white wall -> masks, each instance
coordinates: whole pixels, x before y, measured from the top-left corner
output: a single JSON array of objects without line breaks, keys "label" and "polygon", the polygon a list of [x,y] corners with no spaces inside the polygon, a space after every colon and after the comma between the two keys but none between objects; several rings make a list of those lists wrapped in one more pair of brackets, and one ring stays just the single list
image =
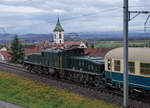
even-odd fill
[{"label": "white wall", "polygon": [[[55,42],[53,43],[60,44],[60,40],[62,44],[63,42],[64,44],[64,32],[54,32],[53,36],[53,40]],[[59,34],[61,34],[61,38],[59,38]]]}]

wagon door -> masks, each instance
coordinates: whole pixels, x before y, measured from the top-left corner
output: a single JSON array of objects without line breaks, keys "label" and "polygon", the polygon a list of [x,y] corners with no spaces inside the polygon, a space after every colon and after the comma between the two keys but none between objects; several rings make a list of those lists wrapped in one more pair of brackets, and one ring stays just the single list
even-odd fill
[{"label": "wagon door", "polygon": [[113,64],[111,63],[113,63],[111,58],[110,58],[108,59],[107,60],[107,64],[106,62],[107,66],[107,75],[106,75],[108,82],[111,82],[112,80],[112,70]]}]

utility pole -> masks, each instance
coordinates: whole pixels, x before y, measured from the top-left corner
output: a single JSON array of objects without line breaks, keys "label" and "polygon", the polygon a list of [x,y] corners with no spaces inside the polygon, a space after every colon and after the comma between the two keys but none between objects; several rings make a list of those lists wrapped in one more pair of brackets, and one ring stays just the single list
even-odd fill
[{"label": "utility pole", "polygon": [[123,29],[124,43],[124,50],[123,48],[124,52],[124,55],[123,53],[124,58],[123,62],[124,60],[124,80],[123,89],[124,87],[123,94],[124,98],[123,99],[123,108],[127,108],[128,106],[128,23],[129,19],[127,18],[129,18],[128,9],[128,0],[124,0],[123,5],[123,16],[124,14],[123,21]]},{"label": "utility pole", "polygon": [[[128,22],[135,18],[136,17],[141,14],[149,14],[149,15],[144,25],[146,29],[146,25],[148,21],[150,18],[150,11],[129,11],[128,8],[128,0],[123,0],[123,16],[124,14],[123,19],[123,31],[124,43],[123,41],[124,45],[123,54],[124,70],[124,75],[123,90],[123,108],[127,108],[128,106]],[[131,13],[136,14],[136,15],[131,18],[130,15]]]}]

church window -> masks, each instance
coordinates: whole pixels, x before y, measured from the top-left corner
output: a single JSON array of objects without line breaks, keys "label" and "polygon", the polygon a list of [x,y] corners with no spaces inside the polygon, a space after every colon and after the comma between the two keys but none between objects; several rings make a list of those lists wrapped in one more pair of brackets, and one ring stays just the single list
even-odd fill
[{"label": "church window", "polygon": [[60,32],[59,37],[61,40],[61,34]]}]

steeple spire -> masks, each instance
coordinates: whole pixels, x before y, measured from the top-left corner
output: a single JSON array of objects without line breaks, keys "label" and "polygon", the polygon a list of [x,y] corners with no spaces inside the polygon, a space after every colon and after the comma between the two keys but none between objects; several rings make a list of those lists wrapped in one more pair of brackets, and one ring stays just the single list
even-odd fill
[{"label": "steeple spire", "polygon": [[54,32],[58,32],[59,30],[59,32],[64,31],[64,30],[61,25],[60,23],[59,16],[58,17],[58,18],[56,26],[54,30]]},{"label": "steeple spire", "polygon": [[54,43],[59,44],[63,44],[64,42],[64,30],[61,25],[60,23],[59,16],[58,17],[58,18],[56,26],[54,30],[52,31],[54,32],[53,39]]}]

